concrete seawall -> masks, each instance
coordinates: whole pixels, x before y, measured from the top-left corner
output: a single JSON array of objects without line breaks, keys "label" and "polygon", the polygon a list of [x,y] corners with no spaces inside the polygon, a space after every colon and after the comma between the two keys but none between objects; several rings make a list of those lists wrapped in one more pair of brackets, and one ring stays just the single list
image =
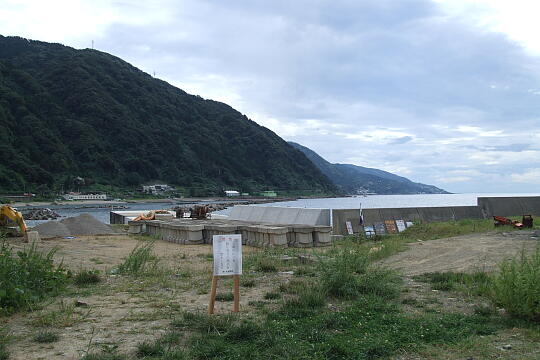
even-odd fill
[{"label": "concrete seawall", "polygon": [[[371,225],[389,220],[421,221],[426,222],[436,222],[469,219],[486,219],[496,215],[501,216],[520,216],[524,214],[530,214],[540,218],[540,196],[534,197],[479,197],[477,201],[477,206],[432,207],[396,208],[364,209],[362,211],[364,225]],[[332,218],[333,234],[347,235],[346,221],[350,222],[355,233],[362,231],[360,224],[360,213],[359,209],[334,209],[332,212]]]}]

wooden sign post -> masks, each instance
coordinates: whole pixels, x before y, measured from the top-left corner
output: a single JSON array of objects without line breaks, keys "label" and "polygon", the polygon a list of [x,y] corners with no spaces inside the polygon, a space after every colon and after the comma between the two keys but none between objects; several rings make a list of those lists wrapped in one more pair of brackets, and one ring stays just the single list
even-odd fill
[{"label": "wooden sign post", "polygon": [[240,275],[242,274],[242,244],[241,235],[237,234],[231,235],[213,235],[213,254],[214,262],[212,283],[208,313],[213,314],[214,312],[215,300],[217,289],[218,276],[233,276],[233,291],[234,299],[233,312],[239,312],[239,299],[240,295],[239,290]]}]

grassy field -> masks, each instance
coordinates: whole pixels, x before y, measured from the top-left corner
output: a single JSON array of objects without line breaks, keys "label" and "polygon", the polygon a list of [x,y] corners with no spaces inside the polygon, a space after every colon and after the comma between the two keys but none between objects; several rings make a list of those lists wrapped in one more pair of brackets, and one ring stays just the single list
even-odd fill
[{"label": "grassy field", "polygon": [[[219,283],[217,315],[206,315],[212,263],[211,248],[203,246],[188,248],[141,237],[127,239],[129,246],[120,260],[106,260],[113,244],[102,239],[104,252],[91,260],[95,267],[78,268],[65,259],[65,264],[47,262],[48,251],[36,262],[43,266],[43,259],[51,266],[45,274],[58,273],[58,288],[32,303],[5,311],[0,328],[0,359],[47,358],[77,358],[89,360],[124,359],[406,359],[539,359],[540,326],[538,322],[538,282],[540,271],[540,253],[518,255],[514,260],[503,262],[498,273],[430,273],[409,279],[378,265],[378,261],[403,250],[407,243],[493,230],[491,221],[462,222],[418,225],[401,234],[372,241],[356,237],[345,238],[327,249],[244,249],[244,274],[241,280],[241,313],[232,315],[232,279],[224,278]],[[13,258],[14,252],[4,245],[4,253]],[[93,239],[82,239],[81,244],[98,241]]]}]

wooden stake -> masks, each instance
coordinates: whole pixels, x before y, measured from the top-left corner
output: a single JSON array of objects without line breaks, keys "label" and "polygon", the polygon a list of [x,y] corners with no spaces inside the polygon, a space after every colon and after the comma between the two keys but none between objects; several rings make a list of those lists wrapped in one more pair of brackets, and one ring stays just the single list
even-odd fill
[{"label": "wooden stake", "polygon": [[234,285],[233,291],[234,297],[234,301],[233,312],[239,312],[239,302],[240,298],[239,285],[240,276],[238,275],[233,275]]},{"label": "wooden stake", "polygon": [[213,276],[212,281],[210,299],[208,311],[208,314],[214,314],[214,308],[216,295],[217,287],[218,276]]}]

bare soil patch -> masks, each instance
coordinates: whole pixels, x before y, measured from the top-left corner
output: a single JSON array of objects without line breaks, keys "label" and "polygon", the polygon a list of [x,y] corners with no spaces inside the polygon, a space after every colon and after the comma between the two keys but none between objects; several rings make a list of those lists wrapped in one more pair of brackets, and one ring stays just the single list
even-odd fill
[{"label": "bare soil patch", "polygon": [[[115,349],[119,352],[130,353],[141,341],[154,339],[170,329],[171,320],[184,311],[207,312],[212,271],[211,245],[181,245],[155,240],[154,252],[160,259],[160,263],[168,270],[167,274],[144,277],[118,276],[103,273],[114,269],[143,239],[119,234],[117,236],[84,236],[73,239],[56,238],[42,241],[39,247],[42,251],[57,248],[55,260],[75,272],[85,269],[99,269],[102,273],[103,282],[99,285],[80,289],[73,287],[72,293],[56,298],[36,311],[24,313],[1,319],[13,339],[8,346],[11,360],[36,359],[79,359],[88,352],[98,352],[104,349]],[[254,278],[254,287],[241,287],[241,311],[248,312],[259,302],[269,302],[263,298],[267,292],[274,291],[280,283],[288,281],[293,275],[276,273],[258,273],[256,277],[252,274],[244,274],[243,279]],[[59,335],[59,341],[48,344],[32,342],[33,335],[42,330],[51,330]],[[218,286],[218,293],[232,292],[232,279],[222,277]],[[216,313],[228,313],[232,311],[232,302],[218,302],[216,304]],[[16,249],[25,246],[20,239],[9,239],[10,244]],[[245,257],[249,252],[261,250],[244,246]],[[74,305],[76,301],[84,304],[81,308]]]},{"label": "bare soil patch", "polygon": [[407,276],[419,275],[423,273],[452,271],[457,272],[492,271],[502,261],[513,257],[523,250],[528,251],[535,249],[540,243],[537,238],[532,238],[533,232],[525,230],[500,233],[493,232],[482,234],[473,234],[435,240],[417,242],[409,244],[407,250],[382,261],[381,264],[400,271]]}]

